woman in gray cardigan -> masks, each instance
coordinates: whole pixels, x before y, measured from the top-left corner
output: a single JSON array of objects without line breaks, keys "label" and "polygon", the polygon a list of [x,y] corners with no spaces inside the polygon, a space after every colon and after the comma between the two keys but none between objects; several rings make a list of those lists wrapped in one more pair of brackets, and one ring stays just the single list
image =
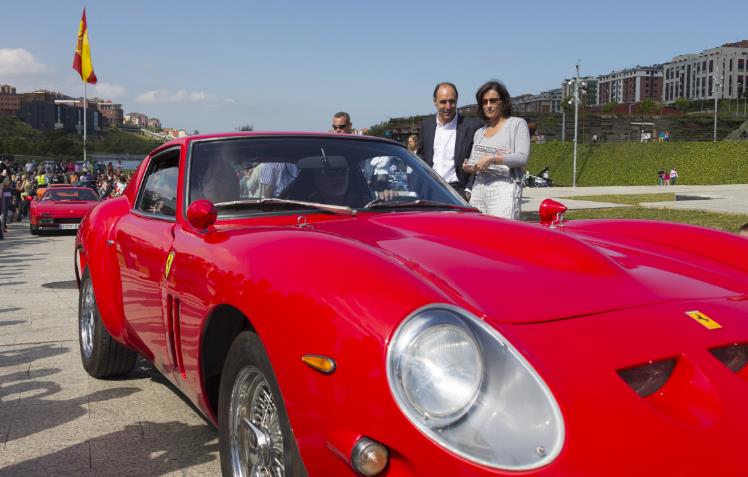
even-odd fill
[{"label": "woman in gray cardigan", "polygon": [[470,203],[483,213],[511,219],[519,219],[522,191],[522,178],[528,161],[530,149],[530,135],[528,126],[524,119],[512,116],[511,99],[505,85],[493,79],[480,87],[476,95],[480,115],[489,124],[475,132],[472,153],[462,166],[467,173],[476,173]]}]

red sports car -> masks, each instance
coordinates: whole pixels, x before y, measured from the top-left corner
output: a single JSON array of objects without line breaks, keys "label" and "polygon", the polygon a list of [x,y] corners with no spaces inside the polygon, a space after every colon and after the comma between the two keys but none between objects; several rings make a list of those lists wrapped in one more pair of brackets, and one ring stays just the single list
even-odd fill
[{"label": "red sports car", "polygon": [[78,229],[81,219],[95,206],[99,203],[100,199],[97,193],[87,187],[61,186],[56,186],[45,189],[40,199],[31,200],[29,217],[30,225],[30,232],[35,235],[42,231],[55,230],[74,230]]},{"label": "red sports car", "polygon": [[253,133],[188,137],[161,146],[144,160],[122,197],[103,202],[84,218],[76,240],[75,266],[80,285],[79,322],[82,365],[95,378],[127,374],[139,354],[149,360],[219,428],[223,475],[254,476],[517,476],[746,475],[748,412],[748,240],[700,227],[644,221],[561,221],[562,206],[547,202],[540,208],[545,225],[492,218],[474,211],[429,168],[399,144],[378,138],[335,135]]}]

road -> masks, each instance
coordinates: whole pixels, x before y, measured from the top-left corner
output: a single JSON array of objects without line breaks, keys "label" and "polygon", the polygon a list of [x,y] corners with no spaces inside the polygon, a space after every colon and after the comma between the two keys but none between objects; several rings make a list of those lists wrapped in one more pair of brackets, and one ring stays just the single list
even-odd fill
[{"label": "road", "polygon": [[12,224],[5,240],[0,242],[0,476],[220,476],[217,433],[148,363],[140,360],[135,371],[123,379],[99,380],[89,377],[81,366],[77,335],[77,289],[75,285],[72,256],[74,235],[31,236],[25,223]]}]

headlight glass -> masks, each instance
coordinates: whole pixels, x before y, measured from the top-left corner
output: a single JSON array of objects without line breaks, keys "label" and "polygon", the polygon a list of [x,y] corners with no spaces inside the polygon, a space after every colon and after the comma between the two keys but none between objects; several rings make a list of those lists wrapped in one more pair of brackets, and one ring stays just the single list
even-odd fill
[{"label": "headlight glass", "polygon": [[435,425],[445,425],[459,419],[473,402],[478,392],[482,381],[483,369],[482,357],[477,342],[470,336],[468,331],[452,325],[438,325],[427,329],[420,333],[410,345],[406,347],[402,359],[401,385],[407,399],[424,418],[433,421]]},{"label": "headlight glass", "polygon": [[529,470],[548,464],[560,453],[564,438],[563,420],[558,405],[544,382],[515,348],[496,330],[465,311],[449,305],[432,305],[414,313],[401,324],[390,343],[387,356],[387,375],[395,400],[406,416],[427,436],[446,449],[476,463],[506,470]]}]

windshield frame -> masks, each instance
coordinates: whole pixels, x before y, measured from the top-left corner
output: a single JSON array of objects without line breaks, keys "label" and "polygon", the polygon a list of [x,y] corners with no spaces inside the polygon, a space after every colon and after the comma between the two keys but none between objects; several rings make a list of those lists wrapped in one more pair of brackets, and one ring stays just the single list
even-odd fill
[{"label": "windshield frame", "polygon": [[[187,221],[187,210],[190,204],[191,176],[193,161],[194,149],[196,145],[213,142],[246,141],[251,141],[255,139],[323,139],[337,141],[347,141],[376,142],[400,148],[403,154],[413,159],[415,167],[420,167],[423,172],[436,182],[462,206],[471,207],[451,186],[418,156],[409,151],[405,145],[392,140],[374,136],[336,135],[321,133],[259,133],[250,135],[221,136],[195,139],[190,141],[186,150],[181,190],[182,220]],[[330,212],[308,208],[290,209],[274,212],[260,211],[244,214],[240,216],[218,216],[217,222],[261,217],[318,214],[325,214]],[[405,211],[412,211],[419,208],[415,203],[412,208],[394,208],[390,209],[382,208],[354,208],[354,216],[360,213],[387,213]],[[452,204],[445,204],[445,210],[455,210]],[[436,209],[429,207],[432,211]]]}]

